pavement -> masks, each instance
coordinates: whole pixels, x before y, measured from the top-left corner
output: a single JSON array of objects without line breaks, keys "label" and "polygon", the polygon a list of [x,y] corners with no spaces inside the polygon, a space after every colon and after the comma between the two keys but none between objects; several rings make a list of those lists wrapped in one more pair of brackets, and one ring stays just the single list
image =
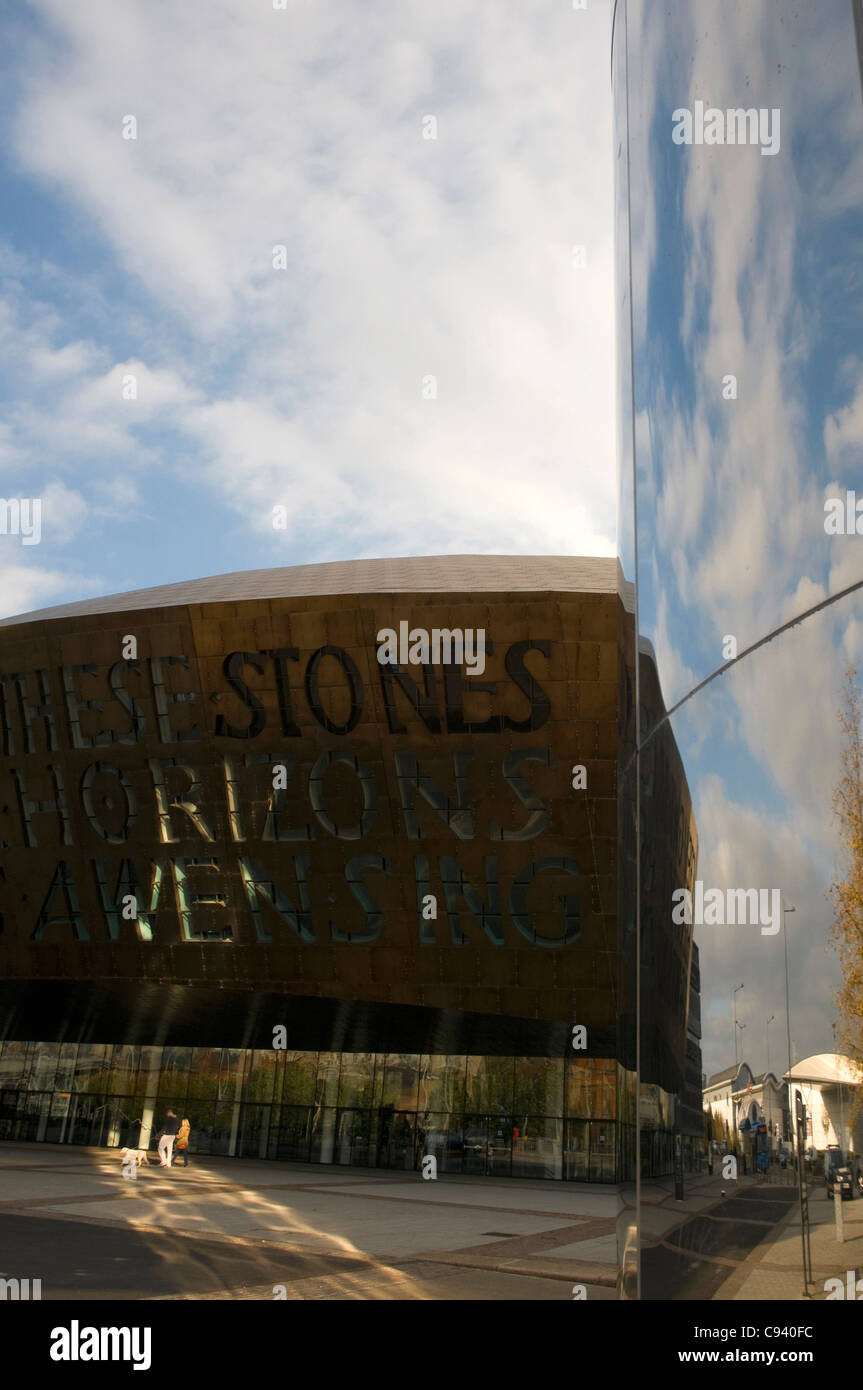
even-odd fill
[{"label": "pavement", "polygon": [[[267,1299],[534,1301],[572,1300],[579,1284],[588,1300],[616,1300],[618,1252],[634,1219],[632,1188],[448,1175],[426,1182],[420,1174],[207,1157],[183,1166],[142,1168],[135,1179],[124,1178],[118,1151],[53,1145],[3,1143],[0,1147],[0,1278],[42,1279],[42,1300]],[[642,1296],[645,1300],[803,1299],[799,1207],[785,1173],[768,1180],[750,1175],[732,1183],[709,1175],[686,1176],[684,1201],[676,1201],[672,1179],[641,1183]],[[839,1246],[833,1231],[833,1203],[823,1199],[823,1185],[814,1189],[810,1204],[814,1279],[807,1296],[826,1298],[825,1279],[863,1272],[863,1201],[843,1203],[847,1242]]]},{"label": "pavement", "polygon": [[844,1241],[836,1240],[834,1201],[827,1199],[823,1178],[809,1183],[811,1280],[804,1285],[800,1209],[795,1175],[774,1170],[766,1177],[750,1176],[735,1183],[719,1181],[719,1201],[715,1179],[695,1179],[691,1189],[702,1199],[696,1212],[691,1201],[682,1220],[668,1227],[663,1210],[656,1221],[650,1209],[650,1195],[642,1204],[642,1299],[650,1300],[777,1301],[820,1301],[828,1298],[828,1280],[839,1278],[846,1291],[849,1271],[856,1282],[863,1274],[863,1200],[846,1200],[842,1205]]},{"label": "pavement", "polygon": [[797,1194],[795,1187],[760,1184],[757,1179],[744,1180],[738,1184],[725,1183],[725,1195],[706,1203],[702,1210],[650,1239],[648,1220],[642,1219],[642,1298],[650,1300],[723,1300],[730,1296],[722,1291],[732,1272],[744,1268],[795,1207]]},{"label": "pavement", "polygon": [[[863,1276],[863,1201],[846,1199],[842,1204],[843,1242],[837,1241],[834,1200],[827,1198],[823,1178],[810,1184],[809,1198],[811,1268],[812,1280],[804,1286],[800,1207],[796,1202],[755,1253],[720,1286],[717,1297],[729,1300],[826,1301],[828,1296],[827,1280],[839,1278],[847,1292],[847,1276],[850,1271],[855,1282]],[[863,1285],[855,1298],[863,1300]]]},{"label": "pavement", "polygon": [[431,1182],[411,1173],[212,1158],[173,1168],[144,1167],[133,1180],[124,1178],[118,1151],[6,1143],[0,1144],[0,1277],[42,1279],[42,1300],[253,1299],[572,1300],[574,1284],[584,1284],[588,1300],[616,1298],[616,1225],[623,1203],[615,1188],[444,1175]]}]

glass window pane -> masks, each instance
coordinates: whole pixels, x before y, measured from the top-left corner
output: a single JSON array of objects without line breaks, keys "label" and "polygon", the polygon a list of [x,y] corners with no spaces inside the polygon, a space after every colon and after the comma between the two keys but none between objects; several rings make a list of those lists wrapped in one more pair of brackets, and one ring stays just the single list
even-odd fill
[{"label": "glass window pane", "polygon": [[125,1045],[116,1045],[113,1049],[108,1072],[106,1076],[106,1088],[110,1093],[119,1095],[130,1094],[135,1090],[136,1079],[140,1058],[140,1047]]},{"label": "glass window pane", "polygon": [[616,1124],[603,1121],[593,1121],[590,1125],[590,1161],[589,1182],[610,1183],[616,1181]]},{"label": "glass window pane", "polygon": [[12,1088],[20,1086],[26,1088],[29,1071],[28,1043],[19,1042],[7,1042],[3,1046],[3,1050],[0,1054],[0,1085]]},{"label": "glass window pane", "polygon": [[338,1126],[336,1142],[335,1162],[346,1165],[367,1166],[374,1163],[375,1154],[372,1137],[372,1117],[370,1109],[343,1109],[338,1112]]},{"label": "glass window pane", "polygon": [[385,1123],[378,1136],[378,1166],[400,1170],[413,1170],[417,1167],[416,1146],[416,1115],[394,1110],[391,1116],[386,1114]]},{"label": "glass window pane", "polygon": [[163,1050],[161,1047],[145,1046],[140,1049],[138,1061],[138,1067],[134,1089],[138,1104],[154,1103],[157,1092],[160,1068]]},{"label": "glass window pane", "polygon": [[250,1050],[224,1048],[222,1052],[220,1070],[219,1095],[220,1099],[240,1100],[250,1056]]},{"label": "glass window pane", "polygon": [[211,1148],[215,1126],[215,1104],[205,1100],[188,1100],[185,1114],[191,1125],[189,1152],[207,1155],[216,1151]]},{"label": "glass window pane", "polygon": [[264,1102],[271,1102],[275,1093],[275,1085],[280,1066],[279,1051],[271,1048],[254,1050],[250,1055],[250,1069],[244,1090],[244,1098],[249,1101]]},{"label": "glass window pane", "polygon": [[563,1119],[528,1116],[516,1116],[513,1123],[512,1154],[512,1176],[558,1179],[562,1176]]},{"label": "glass window pane", "polygon": [[339,1100],[340,1106],[363,1107],[371,1108],[374,1103],[374,1087],[375,1055],[371,1053],[343,1054],[340,1077]]},{"label": "glass window pane", "polygon": [[54,1089],[55,1078],[59,1053],[59,1044],[53,1043],[35,1043],[31,1062],[31,1068],[29,1084],[34,1091],[49,1091]]},{"label": "glass window pane", "polygon": [[319,1106],[314,1109],[312,1120],[310,1155],[310,1162],[332,1164],[335,1160],[335,1148],[337,1128],[337,1109],[333,1106]]},{"label": "glass window pane", "polygon": [[301,1106],[283,1105],[281,1109],[276,1156],[280,1161],[308,1162],[309,1158],[314,1111],[311,1106]]},{"label": "glass window pane", "polygon": [[463,1156],[463,1173],[485,1174],[488,1167],[490,1147],[489,1142],[487,1118],[485,1115],[465,1114],[462,1138]]},{"label": "glass window pane", "polygon": [[424,1055],[421,1059],[418,1096],[418,1109],[462,1114],[465,1103],[467,1057],[463,1055]]},{"label": "glass window pane", "polygon": [[270,1122],[271,1106],[256,1104],[241,1104],[240,1126],[236,1151],[238,1157],[261,1159],[266,1158]]},{"label": "glass window pane", "polygon": [[511,1176],[513,1121],[511,1115],[503,1116],[487,1116],[488,1154],[488,1173],[493,1176],[506,1177]]},{"label": "glass window pane", "polygon": [[214,1110],[210,1152],[215,1155],[235,1154],[241,1115],[241,1108],[238,1102],[222,1101],[215,1105]]},{"label": "glass window pane", "polygon": [[316,1052],[295,1052],[285,1052],[282,1100],[287,1107],[292,1105],[307,1106],[313,1104],[315,1099],[318,1056]]},{"label": "glass window pane", "polygon": [[323,1052],[318,1055],[318,1063],[316,1083],[316,1101],[319,1106],[335,1106],[338,1099],[338,1091],[340,1064],[340,1054],[336,1052]]},{"label": "glass window pane", "polygon": [[515,1088],[514,1111],[522,1111],[536,1115],[563,1116],[564,1063],[562,1058],[515,1058]]},{"label": "glass window pane", "polygon": [[71,1092],[75,1073],[75,1061],[78,1049],[77,1043],[65,1043],[60,1045],[57,1064],[57,1070],[54,1083],[55,1090]]},{"label": "glass window pane", "polygon": [[218,1093],[221,1062],[221,1048],[194,1048],[193,1050],[187,1095],[189,1105],[194,1101],[215,1100]]},{"label": "glass window pane", "polygon": [[439,1172],[459,1173],[463,1171],[464,1147],[464,1118],[462,1113],[455,1114],[438,1111],[428,1111],[417,1117],[416,1145],[420,1163],[424,1155],[431,1155],[436,1158]]},{"label": "glass window pane", "polygon": [[112,1049],[108,1045],[90,1044],[80,1044],[75,1064],[74,1089],[79,1092],[102,1092],[104,1088],[104,1076]]},{"label": "glass window pane", "polygon": [[568,1061],[566,1069],[567,1114],[573,1117],[596,1116],[616,1116],[617,1063],[612,1059],[574,1058]]},{"label": "glass window pane", "polygon": [[24,1112],[20,1119],[18,1139],[25,1142],[40,1142],[44,1141],[50,1107],[51,1097],[50,1093],[30,1091],[24,1099]]},{"label": "glass window pane", "polygon": [[193,1049],[189,1047],[165,1047],[163,1051],[159,1080],[159,1095],[185,1099],[191,1068]]},{"label": "glass window pane", "polygon": [[77,1145],[88,1146],[97,1145],[103,1120],[103,1097],[85,1092],[76,1092],[72,1094],[68,1128],[64,1142]]},{"label": "glass window pane", "polygon": [[588,1182],[590,1138],[588,1121],[568,1119],[566,1123],[566,1142],[564,1156],[564,1175],[566,1179],[581,1182]]},{"label": "glass window pane", "polygon": [[468,1057],[467,1062],[467,1086],[466,1107],[478,1112],[499,1112],[512,1111],[514,1078],[514,1059],[510,1057]]},{"label": "glass window pane", "polygon": [[24,1114],[26,1106],[26,1091],[15,1089],[0,1089],[0,1140],[13,1141],[18,1138],[21,1120]]},{"label": "glass window pane", "polygon": [[404,1054],[392,1053],[385,1056],[378,1055],[378,1064],[384,1063],[381,1105],[392,1105],[395,1110],[416,1111],[418,1090],[420,1058],[417,1054]]},{"label": "glass window pane", "polygon": [[55,1091],[50,1100],[48,1120],[45,1128],[44,1141],[48,1143],[61,1143],[65,1132],[67,1114],[71,1099],[71,1093],[62,1094]]}]

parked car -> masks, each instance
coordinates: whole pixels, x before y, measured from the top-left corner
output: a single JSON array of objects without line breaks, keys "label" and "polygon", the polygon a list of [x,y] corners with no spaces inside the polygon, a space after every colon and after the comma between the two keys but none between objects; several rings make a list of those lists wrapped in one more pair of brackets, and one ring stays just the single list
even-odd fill
[{"label": "parked car", "polygon": [[843,1151],[837,1146],[829,1146],[825,1152],[824,1161],[826,1188],[826,1194],[828,1198],[832,1197],[839,1190],[843,1201],[845,1197],[854,1198],[854,1182],[851,1170],[846,1161]]},{"label": "parked car", "polygon": [[469,1129],[465,1131],[463,1147],[466,1153],[482,1154],[486,1155],[490,1152],[491,1146],[488,1141],[485,1130],[475,1129]]}]

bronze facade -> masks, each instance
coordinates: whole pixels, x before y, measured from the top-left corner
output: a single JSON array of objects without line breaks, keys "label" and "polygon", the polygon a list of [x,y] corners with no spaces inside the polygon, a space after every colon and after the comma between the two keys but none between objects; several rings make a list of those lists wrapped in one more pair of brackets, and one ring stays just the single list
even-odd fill
[{"label": "bronze facade", "polygon": [[[538,589],[338,593],[211,601],[87,612],[88,605],[2,625],[0,681],[3,756],[0,771],[2,1037],[105,1044],[267,1047],[282,1026],[288,1048],[535,1056],[615,1059],[631,1071],[623,998],[626,942],[618,933],[618,750],[629,681],[622,658],[626,614],[613,561],[573,562],[594,567],[592,591]],[[647,1080],[679,1085],[685,1041],[689,963],[686,942],[663,955],[656,1063]],[[442,645],[397,652],[399,662],[377,659],[383,632],[443,634]],[[684,871],[687,839],[667,843],[658,824],[663,883]],[[689,805],[679,758],[661,786],[664,801]],[[473,672],[448,638],[473,632],[484,651]]]}]

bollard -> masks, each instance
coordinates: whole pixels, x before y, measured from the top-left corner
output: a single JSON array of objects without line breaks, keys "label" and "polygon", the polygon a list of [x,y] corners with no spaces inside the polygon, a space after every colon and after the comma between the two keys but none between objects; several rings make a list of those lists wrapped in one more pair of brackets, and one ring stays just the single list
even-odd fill
[{"label": "bollard", "polygon": [[841,1191],[834,1187],[834,1205],[836,1236],[837,1242],[844,1243],[844,1220]]}]

